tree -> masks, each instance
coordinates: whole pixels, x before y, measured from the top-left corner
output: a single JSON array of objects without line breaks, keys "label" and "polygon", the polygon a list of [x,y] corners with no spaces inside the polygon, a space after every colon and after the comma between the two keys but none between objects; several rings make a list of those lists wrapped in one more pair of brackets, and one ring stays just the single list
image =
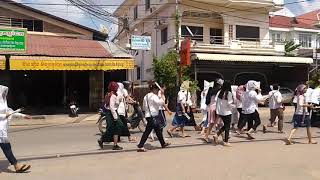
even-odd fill
[{"label": "tree", "polygon": [[294,51],[298,49],[301,45],[302,44],[294,44],[296,43],[292,40],[290,41],[285,42],[285,56],[291,56],[289,57],[295,56]]}]

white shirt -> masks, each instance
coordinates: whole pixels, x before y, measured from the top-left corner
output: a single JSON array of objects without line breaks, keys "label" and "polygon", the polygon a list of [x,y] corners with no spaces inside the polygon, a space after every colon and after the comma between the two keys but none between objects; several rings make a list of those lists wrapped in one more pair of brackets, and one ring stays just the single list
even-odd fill
[{"label": "white shirt", "polygon": [[315,88],[317,89],[314,89],[309,97],[310,97],[309,102],[319,105],[320,92],[320,88]]},{"label": "white shirt", "polygon": [[119,100],[116,95],[112,94],[110,98],[110,100],[109,104],[106,108],[110,110],[112,115],[114,119],[118,119],[117,108],[118,110],[119,104]]},{"label": "white shirt", "polygon": [[295,113],[295,114],[300,115],[305,115],[303,114],[308,115],[309,115],[308,109],[307,107],[303,107],[304,104],[308,104],[307,103],[305,95],[299,95],[298,98],[297,107]]},{"label": "white shirt", "polygon": [[258,102],[262,100],[262,96],[260,92],[260,94],[257,94],[257,92],[253,90],[252,90],[244,93],[243,97],[242,102],[243,107],[242,110],[244,114],[251,114],[258,110]]},{"label": "white shirt", "polygon": [[158,97],[159,96],[155,94],[150,92],[144,97],[143,102],[143,108],[145,112],[145,117],[154,117],[158,115],[160,107],[164,105],[164,103],[163,99]]},{"label": "white shirt", "polygon": [[207,108],[206,102],[206,98],[208,91],[209,90],[205,90],[201,92],[201,99],[200,106],[201,110],[206,110]]},{"label": "white shirt", "polygon": [[236,107],[234,105],[233,102],[233,97],[231,92],[228,92],[228,94],[227,99],[220,99],[219,97],[220,91],[217,95],[218,99],[217,97],[217,104],[216,111],[218,115],[224,116],[231,115],[232,113],[232,109]]},{"label": "white shirt", "polygon": [[[158,95],[159,98],[162,98],[165,103],[166,100],[165,96],[162,96],[162,91],[159,90]],[[165,110],[164,105],[162,105],[158,108],[161,110]]]},{"label": "white shirt", "polygon": [[315,89],[309,88],[308,88],[305,94],[306,100],[306,102],[311,103],[312,96],[311,98],[311,96],[314,90]]},{"label": "white shirt", "polygon": [[282,96],[279,90],[272,90],[274,91],[270,91],[268,96],[269,98],[269,108],[271,109],[275,109],[282,108]]},{"label": "white shirt", "polygon": [[[191,96],[190,92],[180,91],[178,93],[178,103],[180,103],[184,105],[184,106],[189,105],[187,106],[192,106],[192,103]],[[187,99],[187,95],[188,93],[188,97]]]}]

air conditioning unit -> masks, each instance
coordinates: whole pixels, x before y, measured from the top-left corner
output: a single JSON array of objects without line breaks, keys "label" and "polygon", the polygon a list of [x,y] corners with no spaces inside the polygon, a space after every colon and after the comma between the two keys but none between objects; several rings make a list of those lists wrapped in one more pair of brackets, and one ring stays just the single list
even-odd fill
[{"label": "air conditioning unit", "polygon": [[156,11],[156,7],[151,7],[150,9],[150,13],[154,13],[152,12]]}]

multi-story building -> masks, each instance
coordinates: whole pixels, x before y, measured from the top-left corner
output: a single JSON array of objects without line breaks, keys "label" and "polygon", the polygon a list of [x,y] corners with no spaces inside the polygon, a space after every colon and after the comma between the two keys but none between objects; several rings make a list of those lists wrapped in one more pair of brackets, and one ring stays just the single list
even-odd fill
[{"label": "multi-story building", "polygon": [[302,44],[297,53],[300,56],[317,58],[319,56],[315,52],[316,49],[320,48],[320,9],[311,12],[294,17],[280,16],[281,15],[271,16],[270,19],[270,32],[273,43],[288,41],[293,41],[297,44]]},{"label": "multi-story building", "polygon": [[[9,0],[4,0],[0,2],[0,31],[11,30],[15,28],[21,28],[26,29],[26,52],[21,52],[9,53],[0,48],[0,83],[10,87],[10,98],[9,102],[15,107],[19,106],[30,107],[29,109],[43,110],[48,113],[45,109],[51,107],[52,113],[63,108],[64,103],[67,103],[68,95],[75,91],[77,94],[78,102],[83,110],[89,107],[100,107],[103,100],[107,83],[112,80],[117,81],[121,81],[126,80],[126,69],[133,68],[133,59],[126,51],[114,44],[106,41],[108,35],[95,30],[55,16],[19,3]],[[1,35],[1,40],[9,37]]]},{"label": "multi-story building", "polygon": [[[262,81],[262,86],[267,87],[267,83],[278,82],[287,86],[293,86],[298,82],[307,80],[308,67],[312,60],[307,58],[283,57],[284,53],[284,45],[272,43],[269,31],[269,13],[283,8],[283,1],[279,0],[248,0],[244,1],[234,0],[219,0],[215,1],[205,0],[181,0],[177,1],[169,0],[126,0],[114,13],[122,18],[128,18],[129,30],[123,32],[121,27],[119,27],[120,34],[118,39],[121,46],[127,47],[130,40],[130,35],[146,35],[152,37],[152,47],[150,51],[138,51],[135,53],[136,67],[130,78],[133,80],[145,81],[153,78],[152,69],[152,62],[153,56],[160,56],[169,51],[175,49],[177,31],[180,41],[187,37],[192,39],[191,55],[194,78],[201,82],[205,79],[212,80],[218,77],[222,77],[231,81],[236,84],[242,84],[251,79],[256,79]],[[178,10],[181,23],[179,27],[176,26],[176,10]],[[302,77],[296,76],[296,71],[303,72],[306,76]]]}]

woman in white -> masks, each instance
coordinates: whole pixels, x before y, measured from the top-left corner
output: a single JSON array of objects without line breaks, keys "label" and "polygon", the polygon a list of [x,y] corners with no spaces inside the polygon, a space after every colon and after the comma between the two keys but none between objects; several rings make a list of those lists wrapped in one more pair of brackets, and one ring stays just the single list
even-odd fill
[{"label": "woman in white", "polygon": [[207,130],[208,119],[207,112],[208,114],[207,110],[206,97],[208,93],[210,87],[212,88],[214,86],[214,82],[209,83],[208,81],[204,81],[204,88],[202,92],[201,93],[201,99],[200,108],[202,112],[203,117],[202,119],[202,123],[201,121],[200,126],[202,126],[202,130],[201,133],[202,135],[205,134],[206,128]]},{"label": "woman in white", "polygon": [[151,82],[149,85],[150,92],[144,97],[143,102],[143,108],[145,112],[145,117],[147,121],[147,125],[145,131],[142,136],[139,144],[138,145],[138,152],[146,152],[146,150],[144,147],[145,142],[147,141],[148,137],[152,131],[154,129],[162,148],[165,148],[170,145],[170,143],[166,143],[164,140],[162,132],[162,128],[160,124],[156,123],[155,124],[154,118],[158,116],[159,116],[160,105],[161,106],[163,106],[165,102],[164,101],[162,97],[163,97],[163,93],[162,91],[161,98],[159,98],[158,93],[159,89],[155,83]]},{"label": "woman in white", "polygon": [[13,165],[17,173],[21,173],[25,172],[31,168],[31,166],[29,165],[24,164],[22,165],[18,163],[12,151],[10,142],[8,138],[8,134],[9,122],[13,116],[16,117],[22,117],[28,119],[32,118],[30,116],[15,112],[7,106],[7,101],[8,87],[0,85],[0,146],[3,152],[10,163],[12,165]]},{"label": "woman in white", "polygon": [[235,107],[232,94],[231,85],[229,81],[225,81],[221,89],[217,95],[217,103],[216,112],[223,121],[224,125],[218,132],[217,135],[214,136],[214,140],[217,144],[218,135],[219,136],[224,132],[225,137],[223,139],[223,145],[226,146],[230,147],[231,146],[229,142],[228,141],[229,137],[229,133],[231,124],[231,121],[232,111]]}]

